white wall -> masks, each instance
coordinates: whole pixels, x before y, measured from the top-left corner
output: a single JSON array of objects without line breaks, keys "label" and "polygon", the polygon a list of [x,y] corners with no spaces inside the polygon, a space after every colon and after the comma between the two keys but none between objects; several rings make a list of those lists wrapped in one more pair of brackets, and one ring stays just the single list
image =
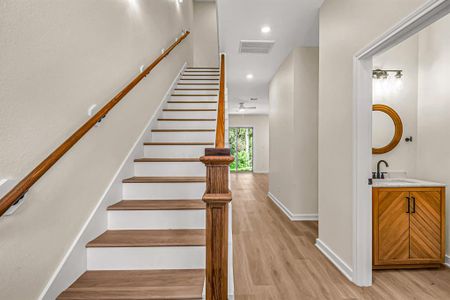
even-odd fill
[{"label": "white wall", "polygon": [[318,91],[318,48],[298,48],[293,50],[281,66],[270,83],[270,119],[269,123],[270,131],[270,162],[269,191],[288,211],[294,219],[304,219],[317,218],[317,157]]},{"label": "white wall", "polygon": [[353,55],[425,1],[421,0],[326,0],[321,8],[320,13],[320,36],[319,105],[319,239],[351,269],[352,265],[352,241],[353,228],[352,219],[353,205],[353,139]]},{"label": "white wall", "polygon": [[[449,83],[450,73],[450,16],[447,16],[425,29],[419,33],[419,90],[418,113],[418,135],[417,176],[423,179],[445,183],[450,187],[450,87]],[[448,212],[447,214],[447,255],[450,255],[449,247],[450,231],[449,224],[450,220]],[[447,213],[450,209],[449,201],[450,201],[447,195]]]},{"label": "white wall", "polygon": [[[390,89],[384,92],[379,84],[381,80],[374,79],[373,104],[384,104],[393,108],[399,115],[402,120],[403,126],[403,135],[399,144],[391,151],[385,154],[373,155],[372,170],[375,171],[377,162],[382,159],[389,163],[389,168],[385,168],[382,164],[382,171],[393,171],[406,172],[408,177],[414,178],[416,174],[417,123],[418,73],[418,35],[414,36],[405,41],[393,48],[381,54],[374,57],[373,62],[374,69],[398,69],[403,70],[403,76],[401,80],[403,87],[399,90],[392,89],[396,83],[389,84]],[[373,132],[379,132],[387,134],[393,127],[392,121],[389,128],[378,122],[374,122],[374,128]],[[413,136],[413,142],[405,142],[405,137]]]},{"label": "white wall", "polygon": [[[103,105],[138,73],[140,65],[149,63],[160,54],[160,49],[169,46],[184,28],[190,29],[193,16],[192,0],[183,2],[159,0],[149,1],[101,0],[54,1],[46,0],[39,1],[27,0],[19,1],[5,0],[1,2],[0,19],[0,102],[0,178],[21,178],[67,137],[88,119],[87,110],[92,103]],[[14,215],[0,219],[0,299],[37,299],[98,202],[122,162],[162,99],[164,94],[184,62],[192,63],[192,40],[188,38],[175,50],[107,116],[100,127],[94,128],[47,173],[27,194],[27,200]]]},{"label": "white wall", "polygon": [[269,153],[270,157],[269,170],[269,192],[285,204],[290,203],[292,183],[290,181],[293,177],[293,153],[294,143],[292,138],[294,134],[293,116],[294,100],[294,53],[292,52],[284,61],[271,81],[269,89],[270,112],[269,117]]},{"label": "white wall", "polygon": [[194,22],[193,26],[194,36],[194,66],[219,66],[218,45],[217,20],[216,1],[194,1]]},{"label": "white wall", "polygon": [[229,115],[229,127],[253,127],[254,158],[253,172],[258,173],[269,173],[269,115]]}]

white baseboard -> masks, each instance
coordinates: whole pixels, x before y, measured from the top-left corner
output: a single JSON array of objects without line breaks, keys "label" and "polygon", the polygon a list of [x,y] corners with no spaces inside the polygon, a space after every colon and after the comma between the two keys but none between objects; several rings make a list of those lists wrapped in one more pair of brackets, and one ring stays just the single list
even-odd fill
[{"label": "white baseboard", "polygon": [[450,268],[450,256],[449,255],[445,255],[445,260],[444,265],[445,265]]},{"label": "white baseboard", "polygon": [[262,171],[258,170],[259,171],[254,170],[253,173],[258,174],[269,174],[269,173],[268,169],[267,171],[263,170]]},{"label": "white baseboard", "polygon": [[316,239],[316,247],[329,259],[346,278],[350,281],[352,281],[353,275],[353,270],[335,253],[324,243],[319,239]]},{"label": "white baseboard", "polygon": [[133,162],[135,158],[142,157],[144,153],[143,144],[144,140],[148,139],[152,127],[155,123],[158,116],[164,107],[177,83],[181,74],[188,64],[184,63],[162,100],[137,140],[130,150],[97,204],[76,238],[40,295],[39,299],[54,299],[83,273],[87,270],[87,252],[85,247],[86,243],[96,237],[107,229],[107,212],[106,208],[110,205],[122,199],[122,179],[133,176],[134,172],[134,167]]},{"label": "white baseboard", "polygon": [[267,195],[288,217],[291,221],[317,221],[318,219],[318,215],[316,214],[295,214],[290,211],[284,204],[271,193],[269,192]]}]

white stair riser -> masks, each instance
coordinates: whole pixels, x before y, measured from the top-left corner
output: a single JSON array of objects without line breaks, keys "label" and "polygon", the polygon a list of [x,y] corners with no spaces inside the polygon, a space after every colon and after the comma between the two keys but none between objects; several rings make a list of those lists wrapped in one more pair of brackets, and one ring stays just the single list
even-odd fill
[{"label": "white stair riser", "polygon": [[151,269],[196,269],[205,267],[205,247],[200,246],[192,247],[181,247],[119,247],[87,248],[87,270],[128,270]]},{"label": "white stair riser", "polygon": [[204,164],[200,162],[135,162],[134,164],[135,176],[206,176],[206,169]]},{"label": "white stair riser", "polygon": [[156,125],[155,129],[182,129],[186,128],[193,129],[205,129],[216,128],[216,121],[158,121]]},{"label": "white stair riser", "polygon": [[160,117],[165,118],[216,118],[217,114],[217,111],[213,110],[215,111],[163,111],[162,116]]},{"label": "white stair riser", "polygon": [[217,103],[167,103],[167,106],[165,106],[169,109],[217,109],[218,105]]},{"label": "white stair riser", "polygon": [[204,71],[200,72],[190,72],[188,71],[183,73],[183,77],[187,76],[198,75],[198,77],[205,76],[212,76],[216,78],[220,78],[220,73],[219,71],[215,72],[208,72]]},{"label": "white stair riser", "polygon": [[[172,95],[182,94],[182,95],[186,94],[191,95],[217,95],[216,97],[218,96],[219,92],[218,90],[174,90],[172,93]],[[204,96],[198,96],[201,97],[206,97]]]},{"label": "white stair riser", "polygon": [[[210,80],[187,78],[189,80],[185,80],[186,78],[182,78],[178,83],[185,83],[189,84],[196,83],[210,83],[219,84],[220,81],[218,80]],[[189,79],[193,79],[194,80],[191,80]]]},{"label": "white stair riser", "polygon": [[127,200],[142,199],[163,199],[161,200],[170,199],[201,199],[205,191],[206,187],[204,181],[199,183],[123,183],[123,198]]},{"label": "white stair riser", "polygon": [[152,158],[183,158],[196,157],[200,157],[204,155],[205,148],[214,148],[214,145],[203,146],[205,145],[193,146],[170,146],[172,145],[166,146],[162,145],[162,146],[157,145],[157,146],[151,145],[153,146],[144,146],[144,156]]},{"label": "white stair riser", "polygon": [[[194,84],[196,85],[189,84],[189,83],[185,85],[186,84],[181,85],[177,85],[177,88],[194,88],[198,89],[205,88],[219,88],[219,84],[216,82],[210,82],[215,84],[204,84],[200,85]],[[218,91],[214,91],[218,94],[220,93]],[[184,83],[186,83],[185,81]]]},{"label": "white stair riser", "polygon": [[218,101],[218,96],[178,96],[173,96],[173,95],[170,97],[170,101]]},{"label": "white stair riser", "polygon": [[195,70],[191,69],[188,69],[184,70],[183,74],[207,74],[212,75],[210,74],[215,74],[219,76],[220,74],[220,70],[218,69],[201,69]]},{"label": "white stair riser", "polygon": [[116,230],[119,229],[163,229],[205,229],[205,210],[138,210],[132,211],[126,210],[128,211],[108,211],[108,228]]},{"label": "white stair riser", "polygon": [[193,70],[198,71],[203,70],[214,71],[219,70],[219,67],[211,66],[199,66],[197,67],[188,67],[184,70],[187,71]]},{"label": "white stair riser", "polygon": [[219,81],[220,78],[217,76],[199,76],[183,75],[182,79],[183,81],[183,82],[187,80],[185,79],[189,79],[189,82],[192,79],[202,81],[200,80],[207,81]]},{"label": "white stair riser", "polygon": [[152,141],[155,142],[193,142],[191,141],[200,142],[213,142],[215,138],[215,131],[209,132],[211,131],[205,132],[193,132],[152,132]]},{"label": "white stair riser", "polygon": [[[171,101],[184,102],[180,104],[186,104],[189,102],[195,101],[202,102],[206,102],[204,103],[199,103],[201,104],[205,104],[209,101],[213,101],[218,102],[218,97],[214,97],[214,99],[213,100],[211,96],[211,99],[205,99],[198,97],[194,97],[188,96],[190,97],[183,97],[179,96],[177,97],[171,97],[173,98],[168,101]],[[216,103],[215,103],[216,105],[218,104]]]}]

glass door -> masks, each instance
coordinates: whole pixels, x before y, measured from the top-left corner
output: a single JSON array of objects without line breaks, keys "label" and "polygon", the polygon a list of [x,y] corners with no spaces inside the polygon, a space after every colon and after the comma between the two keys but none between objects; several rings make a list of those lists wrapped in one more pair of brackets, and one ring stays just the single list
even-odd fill
[{"label": "glass door", "polygon": [[230,170],[233,172],[253,172],[253,127],[229,127],[229,141],[231,153],[235,159],[230,165]]}]

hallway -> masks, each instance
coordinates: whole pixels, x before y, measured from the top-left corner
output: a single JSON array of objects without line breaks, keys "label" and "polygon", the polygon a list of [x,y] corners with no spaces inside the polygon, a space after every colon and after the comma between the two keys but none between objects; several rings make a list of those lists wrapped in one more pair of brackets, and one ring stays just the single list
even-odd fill
[{"label": "hallway", "polygon": [[360,288],[353,285],[328,261],[314,245],[318,228],[317,222],[291,222],[266,195],[268,190],[268,175],[245,173],[231,175],[233,198],[233,232],[235,295],[235,300],[260,299],[357,299],[450,299],[450,269],[428,270],[380,271],[374,273],[373,286],[369,288]]}]

